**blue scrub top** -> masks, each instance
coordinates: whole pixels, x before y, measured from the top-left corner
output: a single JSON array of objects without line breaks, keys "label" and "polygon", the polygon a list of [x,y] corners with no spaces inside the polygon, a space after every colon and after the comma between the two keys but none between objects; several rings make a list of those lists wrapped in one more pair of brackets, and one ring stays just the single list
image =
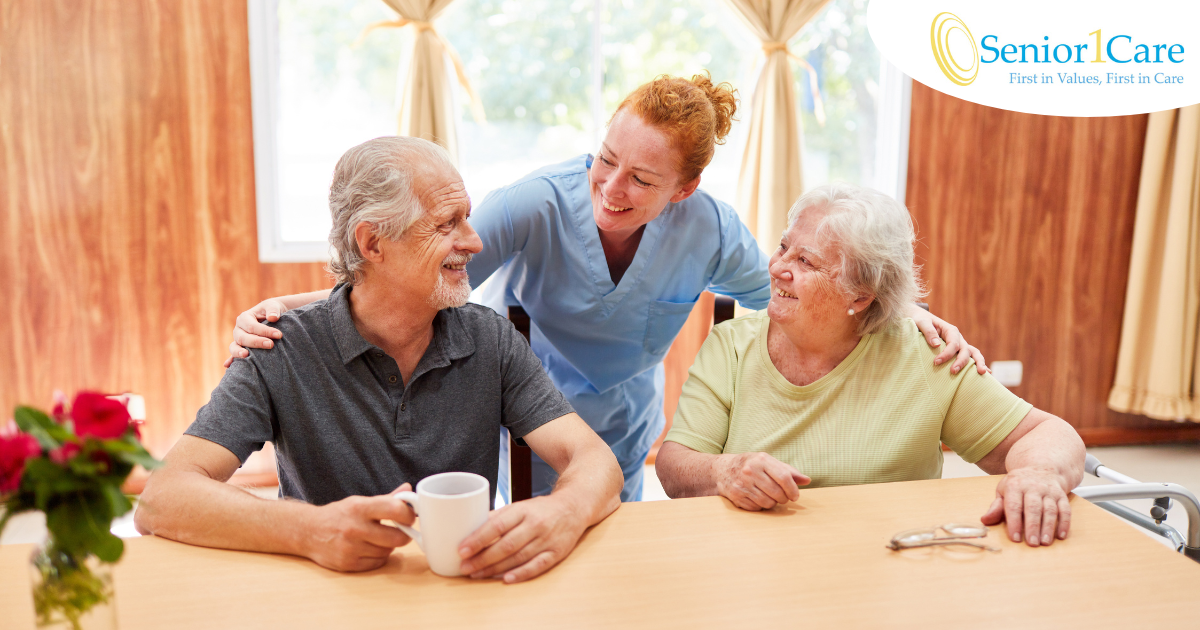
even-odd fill
[{"label": "blue scrub top", "polygon": [[645,229],[635,257],[618,285],[612,282],[593,215],[587,171],[592,157],[585,155],[534,172],[511,185],[491,192],[472,212],[471,223],[482,239],[483,249],[467,266],[473,288],[497,273],[480,300],[505,315],[507,305],[521,305],[531,318],[531,346],[558,388],[566,395],[579,414],[612,448],[628,477],[640,467],[664,425],[662,360],[704,289],[732,297],[751,310],[765,308],[770,297],[767,257],[731,207],[700,190],[681,202],[671,203]]}]

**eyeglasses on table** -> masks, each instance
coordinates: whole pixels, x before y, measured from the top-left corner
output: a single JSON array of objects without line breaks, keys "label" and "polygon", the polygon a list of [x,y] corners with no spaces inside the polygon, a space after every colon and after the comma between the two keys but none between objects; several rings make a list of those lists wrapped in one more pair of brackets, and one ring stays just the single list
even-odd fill
[{"label": "eyeglasses on table", "polygon": [[981,525],[970,525],[950,523],[945,525],[903,531],[893,536],[887,547],[895,551],[922,547],[955,545],[972,547],[981,550],[1000,552],[999,548],[964,539],[987,537],[988,529]]}]

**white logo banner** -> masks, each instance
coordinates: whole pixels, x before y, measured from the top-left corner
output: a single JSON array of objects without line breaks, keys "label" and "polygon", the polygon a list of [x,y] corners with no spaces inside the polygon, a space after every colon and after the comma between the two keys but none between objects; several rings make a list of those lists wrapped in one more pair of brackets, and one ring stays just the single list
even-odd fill
[{"label": "white logo banner", "polygon": [[1170,109],[1200,103],[1200,0],[1156,0],[1152,2],[1053,0],[1007,0],[1003,2],[950,0],[872,0],[867,13],[870,34],[884,57],[914,79],[941,92],[976,103],[1018,112],[1065,116],[1106,116],[1136,114]]}]

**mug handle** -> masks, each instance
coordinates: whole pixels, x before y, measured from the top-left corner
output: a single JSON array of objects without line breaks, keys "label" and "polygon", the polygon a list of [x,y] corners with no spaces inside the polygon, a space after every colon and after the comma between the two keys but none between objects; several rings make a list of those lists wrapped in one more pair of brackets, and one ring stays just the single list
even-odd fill
[{"label": "mug handle", "polygon": [[[412,509],[415,514],[417,513],[417,504],[419,497],[417,493],[410,491],[402,491],[393,495],[393,498],[405,502]],[[423,542],[421,533],[413,527],[396,523],[396,527],[402,531],[416,542],[421,549],[424,550]]]}]

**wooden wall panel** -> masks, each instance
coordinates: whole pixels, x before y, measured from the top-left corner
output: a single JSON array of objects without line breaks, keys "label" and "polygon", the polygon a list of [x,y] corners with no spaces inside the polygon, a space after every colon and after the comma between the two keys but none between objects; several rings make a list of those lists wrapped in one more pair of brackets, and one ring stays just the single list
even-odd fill
[{"label": "wooden wall panel", "polygon": [[923,263],[933,311],[955,324],[992,360],[1016,359],[1024,362],[1024,381],[1013,391],[1033,404],[1072,422],[1089,443],[1125,443],[1200,437],[1200,427],[1183,427],[1108,410],[1105,404],[1115,371],[1147,116],[1072,118],[1020,114],[969,103],[914,83],[913,91],[907,201],[918,226],[918,261]]},{"label": "wooden wall panel", "polygon": [[245,0],[213,0],[200,3],[171,0],[18,0],[0,4],[0,279],[6,294],[0,318],[0,407],[6,412],[19,402],[47,406],[52,390],[136,391],[146,396],[148,419],[146,438],[151,451],[161,456],[193,418],[219,380],[234,315],[279,289],[328,287],[318,264],[259,265],[257,255]]}]

